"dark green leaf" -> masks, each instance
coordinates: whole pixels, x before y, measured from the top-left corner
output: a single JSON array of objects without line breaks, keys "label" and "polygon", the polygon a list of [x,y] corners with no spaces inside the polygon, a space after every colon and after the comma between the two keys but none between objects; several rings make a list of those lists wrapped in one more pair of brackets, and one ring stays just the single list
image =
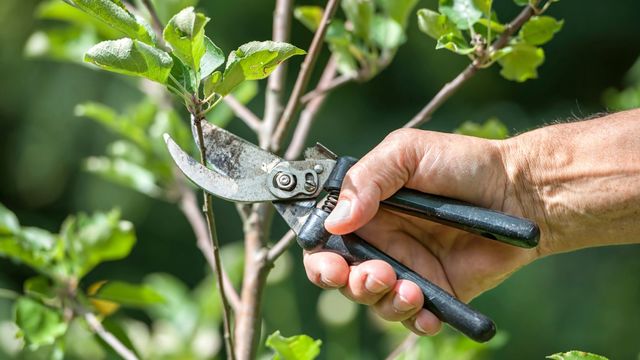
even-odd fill
[{"label": "dark green leaf", "polygon": [[165,84],[172,68],[173,62],[169,54],[163,51],[136,40],[126,38],[118,40],[101,42],[90,49],[85,55],[84,61],[94,64],[106,70],[128,75],[144,77],[160,83]]},{"label": "dark green leaf", "polygon": [[[207,119],[217,126],[224,128],[234,118],[234,114],[230,107],[225,103],[221,101],[213,110],[207,114]],[[235,88],[232,93],[235,99],[244,104],[248,103],[258,94],[258,86],[256,81],[245,81]]]},{"label": "dark green leaf", "polygon": [[439,38],[435,49],[447,49],[458,54],[465,55],[470,54],[474,52],[474,48],[461,36],[456,35],[452,33],[449,33]]},{"label": "dark green leaf", "polygon": [[574,351],[576,350],[562,353],[557,353],[546,357],[547,359],[558,360],[608,360],[607,358],[599,355],[594,354],[581,351]]},{"label": "dark green leaf", "polygon": [[196,92],[195,87],[195,73],[179,59],[175,55],[171,54],[173,65],[170,75],[177,81],[180,86],[176,85],[173,80],[167,82],[174,87],[179,91],[182,91],[182,87],[188,93],[184,95],[193,94]]},{"label": "dark green leaf", "polygon": [[446,16],[438,13],[429,9],[421,9],[417,11],[418,23],[420,30],[431,37],[436,40],[447,34],[453,34],[461,36],[460,32],[456,27],[454,23],[449,20]]},{"label": "dark green leaf", "polygon": [[404,28],[406,27],[408,19],[413,9],[418,2],[418,0],[377,0],[376,2],[378,6],[380,6],[385,14],[389,16],[397,22]]},{"label": "dark green leaf", "polygon": [[223,64],[224,64],[225,58],[224,54],[221,49],[214,44],[209,38],[205,36],[204,38],[205,44],[205,53],[201,60],[200,65],[201,78],[203,79],[207,77]]},{"label": "dark green leaf", "polygon": [[563,20],[559,21],[549,16],[534,16],[524,24],[519,34],[521,39],[525,42],[532,45],[541,45],[551,40],[556,33],[562,29],[564,21]]},{"label": "dark green leaf", "polygon": [[140,41],[150,45],[154,45],[154,37],[153,32],[148,24],[143,20],[135,16],[129,12],[120,0],[69,0],[79,8],[125,34],[129,37]]},{"label": "dark green leaf", "polygon": [[163,302],[164,298],[148,285],[139,285],[116,281],[110,281],[101,286],[93,298],[110,301],[117,303],[124,306],[137,307],[142,307]]},{"label": "dark green leaf", "polygon": [[310,337],[306,335],[299,335],[286,338],[281,335],[279,331],[276,331],[267,338],[266,343],[267,346],[274,350],[274,360],[313,360],[319,355],[322,342],[321,340],[314,340]]},{"label": "dark green leaf", "polygon": [[372,0],[342,0],[341,2],[342,8],[346,15],[346,18],[353,24],[354,34],[366,42],[368,42],[370,38],[370,31],[375,9],[374,4]]},{"label": "dark green leaf", "polygon": [[439,8],[440,12],[448,17],[459,29],[464,30],[468,29],[476,23],[483,15],[484,0],[440,0],[439,4],[440,4]]},{"label": "dark green leaf", "polygon": [[173,50],[173,54],[194,71],[200,71],[200,62],[206,51],[204,26],[211,20],[201,13],[196,13],[193,7],[189,7],[184,9],[174,16],[166,26],[163,32],[163,37]]},{"label": "dark green leaf", "polygon": [[509,136],[509,132],[506,126],[496,118],[492,118],[488,120],[483,124],[480,124],[468,121],[459,126],[455,131],[455,133],[472,136],[490,139],[504,139]]},{"label": "dark green leaf", "polygon": [[391,18],[379,16],[374,16],[372,24],[372,40],[377,46],[383,49],[393,49],[397,48],[406,41],[404,31],[401,25]]},{"label": "dark green leaf", "polygon": [[12,212],[0,203],[0,236],[5,236],[17,234],[20,230],[20,225],[18,220],[14,213]]},{"label": "dark green leaf", "polygon": [[34,347],[53,344],[57,338],[61,337],[67,331],[67,324],[63,321],[62,316],[58,312],[43,305],[31,299],[22,297],[16,301],[14,308],[14,320],[20,329],[22,335],[28,344]]},{"label": "dark green leaf", "polygon": [[294,11],[294,17],[310,30],[315,32],[319,26],[324,12],[323,8],[318,6],[297,6]]},{"label": "dark green leaf", "polygon": [[501,56],[498,61],[502,67],[501,75],[507,79],[519,82],[523,82],[529,79],[537,78],[537,69],[544,61],[545,58],[543,49],[527,44],[521,43],[502,49]]}]

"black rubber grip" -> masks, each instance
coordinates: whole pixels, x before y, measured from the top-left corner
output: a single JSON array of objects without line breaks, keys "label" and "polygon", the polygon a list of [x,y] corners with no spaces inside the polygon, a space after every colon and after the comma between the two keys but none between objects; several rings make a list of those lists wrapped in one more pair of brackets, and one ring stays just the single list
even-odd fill
[{"label": "black rubber grip", "polygon": [[354,265],[367,260],[378,259],[389,263],[393,268],[398,278],[412,281],[420,287],[424,296],[424,308],[435,314],[438,318],[477,342],[485,342],[491,339],[496,333],[496,326],[491,319],[473,309],[436,285],[417,274],[396,260],[354,234],[349,234],[340,236],[333,235],[324,246],[323,250],[333,251],[343,256],[349,264]]},{"label": "black rubber grip", "polygon": [[516,246],[526,248],[531,248],[537,246],[539,239],[539,229],[536,224],[531,221],[488,209],[475,206],[465,202],[445,197],[428,194],[408,189],[402,189],[391,197],[381,202],[384,207],[429,220]]}]

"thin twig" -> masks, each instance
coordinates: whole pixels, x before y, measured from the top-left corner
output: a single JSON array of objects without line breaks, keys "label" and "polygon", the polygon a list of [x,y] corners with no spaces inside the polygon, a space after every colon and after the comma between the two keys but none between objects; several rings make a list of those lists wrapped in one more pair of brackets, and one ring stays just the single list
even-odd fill
[{"label": "thin twig", "polygon": [[[203,215],[202,210],[199,206],[194,192],[182,182],[179,186],[180,198],[179,207],[190,224],[195,235],[198,248],[200,249],[213,273],[217,272],[216,262],[209,237],[206,221]],[[224,285],[225,293],[234,312],[239,311],[240,305],[240,301],[239,296],[232,283],[225,269],[221,265],[221,269]]]},{"label": "thin twig", "polygon": [[[324,102],[329,92],[325,92],[313,98],[305,107],[301,113],[300,118],[288,147],[285,153],[285,159],[293,160],[299,157],[303,149],[312,124]],[[337,69],[337,62],[334,56],[331,56],[324,69],[316,89],[326,88],[333,80]]]},{"label": "thin twig", "polygon": [[[479,70],[482,63],[479,59],[476,59],[463,70],[456,78],[444,85],[425,107],[408,122],[403,127],[408,128],[417,127],[430,120],[434,112],[449,98],[468,80]],[[519,14],[515,19],[505,26],[505,30],[497,40],[490,46],[489,53],[503,48],[508,42],[510,38],[529,18],[535,14],[533,6],[527,5]]]},{"label": "thin twig", "polygon": [[248,127],[256,132],[260,130],[261,124],[261,120],[249,109],[232,95],[227,95],[224,99],[225,103],[229,106],[236,116],[242,120]]},{"label": "thin twig", "polygon": [[119,340],[111,333],[105,329],[100,321],[93,313],[89,312],[85,312],[84,317],[91,330],[101,338],[106,343],[122,358],[126,360],[138,360],[138,357]]},{"label": "thin twig", "polygon": [[325,86],[321,87],[319,86],[315,89],[309,92],[302,96],[300,100],[301,104],[305,104],[311,101],[315,98],[326,93],[336,89],[355,79],[351,76],[340,75],[330,80]]},{"label": "thin twig", "polygon": [[158,39],[162,39],[162,35],[164,26],[163,25],[153,5],[150,0],[142,0],[143,5],[144,5],[148,12],[151,18],[152,22],[152,26],[154,30],[158,36]]},{"label": "thin twig", "polygon": [[293,230],[289,230],[285,235],[283,235],[281,239],[276,242],[273,247],[269,249],[267,256],[267,261],[272,264],[277,258],[283,254],[296,239],[296,235]]},{"label": "thin twig", "polygon": [[402,353],[409,349],[413,347],[419,338],[416,334],[412,333],[410,333],[385,359],[388,360],[393,360],[400,356]]},{"label": "thin twig", "polygon": [[[222,266],[221,262],[215,220],[212,205],[211,206],[212,199],[210,194],[203,190],[205,216],[209,230],[209,235],[215,260],[217,283],[218,290],[220,294],[223,310],[224,336],[228,359],[235,360],[235,355],[231,327],[231,312],[229,306],[228,299],[225,291],[222,273]],[[200,161],[203,166],[206,166],[206,152],[201,121],[207,121],[192,114],[192,120],[195,126],[197,136],[200,155]],[[200,106],[198,104],[197,113],[200,113]]]},{"label": "thin twig", "polygon": [[283,138],[298,108],[300,99],[308,84],[313,69],[321,50],[325,35],[331,20],[339,4],[340,0],[329,0],[325,8],[321,22],[314,36],[308,52],[302,64],[292,92],[274,133],[271,140],[271,147],[274,151],[278,151]]}]

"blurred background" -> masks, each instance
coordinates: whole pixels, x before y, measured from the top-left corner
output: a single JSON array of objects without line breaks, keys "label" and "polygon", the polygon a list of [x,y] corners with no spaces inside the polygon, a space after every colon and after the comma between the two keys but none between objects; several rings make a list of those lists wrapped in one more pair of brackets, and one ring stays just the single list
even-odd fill
[{"label": "blurred background", "polygon": [[[23,224],[57,231],[60,223],[70,213],[121,208],[124,218],[134,222],[139,240],[130,257],[123,261],[103,264],[88,276],[88,283],[108,277],[136,282],[149,273],[166,272],[193,287],[206,276],[206,265],[196,246],[190,227],[176,207],[104,180],[82,170],[83,159],[100,154],[115,137],[95,123],[74,115],[74,105],[87,101],[98,101],[122,110],[143,97],[133,84],[120,76],[69,63],[24,58],[25,41],[41,23],[32,16],[39,0],[2,0],[0,8],[0,202],[16,213]],[[579,348],[616,359],[636,359],[639,353],[640,315],[640,246],[621,246],[584,250],[543,259],[516,273],[499,287],[474,300],[473,305],[494,319],[508,340],[490,356],[495,359],[542,359],[547,354]],[[502,121],[513,135],[551,122],[582,118],[612,109],[604,94],[628,86],[628,72],[640,54],[640,3],[632,0],[607,1],[563,1],[553,5],[548,15],[565,20],[564,29],[545,47],[546,61],[539,71],[539,79],[520,84],[502,79],[496,66],[478,74],[446,104],[424,128],[439,131],[451,131],[466,121],[482,122],[494,116]],[[434,42],[418,31],[414,14],[409,25],[409,36],[392,65],[368,84],[350,84],[331,94],[309,136],[309,144],[318,141],[338,153],[362,156],[387,134],[410,119],[444,83],[453,78],[467,63],[466,59],[444,51],[436,51]],[[300,250],[294,247],[276,267],[276,277],[267,291],[264,305],[265,333],[278,329],[285,335],[304,333],[324,341],[322,358],[384,358],[398,331],[373,320],[364,307],[343,304],[333,292],[322,292],[307,281],[301,262]],[[204,1],[199,7],[213,19],[206,31],[225,52],[251,40],[270,38],[273,1],[237,0],[233,1]],[[233,205],[215,200],[220,240],[225,244],[238,244],[242,237],[240,221]],[[18,289],[31,272],[26,268],[0,259],[0,287]],[[306,49],[311,33],[294,21],[291,43]],[[520,11],[511,1],[496,1],[494,5],[504,22]],[[249,139],[255,140],[240,121],[233,121],[228,129]],[[10,303],[0,298],[0,319],[11,318]],[[262,114],[263,98],[260,94],[249,106],[258,114]],[[276,240],[286,230],[279,218],[272,233]],[[290,84],[301,59],[290,61]],[[417,7],[437,8],[436,1],[421,1]]]}]

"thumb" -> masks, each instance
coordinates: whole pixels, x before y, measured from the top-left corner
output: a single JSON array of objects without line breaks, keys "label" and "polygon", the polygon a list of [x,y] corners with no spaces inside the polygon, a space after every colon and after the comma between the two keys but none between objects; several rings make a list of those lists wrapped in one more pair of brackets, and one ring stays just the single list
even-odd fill
[{"label": "thumb", "polygon": [[355,231],[370,221],[378,211],[380,201],[389,197],[401,188],[411,177],[417,165],[417,148],[409,140],[416,130],[404,129],[395,131],[388,136],[375,148],[354,165],[347,173],[344,179],[338,203],[325,222],[325,226],[328,231],[335,234],[344,234]]}]

